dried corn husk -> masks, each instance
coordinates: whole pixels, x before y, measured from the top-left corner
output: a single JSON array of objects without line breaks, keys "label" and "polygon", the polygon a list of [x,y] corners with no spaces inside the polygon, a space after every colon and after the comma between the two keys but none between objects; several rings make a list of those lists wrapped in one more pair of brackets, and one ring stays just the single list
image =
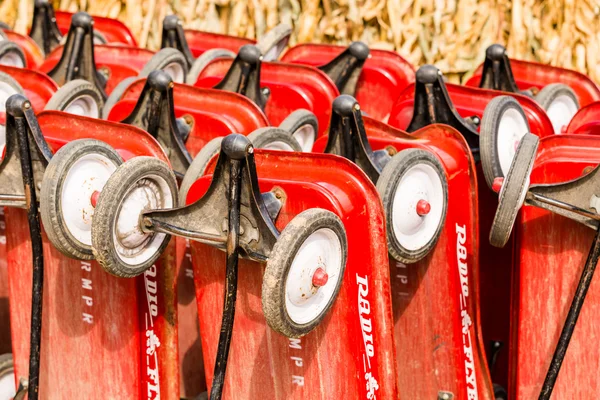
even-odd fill
[{"label": "dried corn husk", "polygon": [[[84,10],[94,14],[120,19],[128,25],[142,46],[155,49],[160,45],[161,19],[172,12],[180,15],[186,27],[214,32],[250,37],[258,37],[281,21],[295,26],[291,43],[318,42],[346,44],[353,40],[363,40],[375,48],[396,50],[414,64],[433,63],[442,69],[453,82],[467,78],[481,61],[486,47],[495,42],[504,44],[512,58],[532,60],[575,69],[588,74],[593,80],[600,81],[600,25],[596,23],[600,13],[600,0],[293,0],[54,0],[54,7],[71,11]],[[33,0],[1,0],[0,5],[0,19],[14,25],[15,30],[24,33],[31,18]]]}]

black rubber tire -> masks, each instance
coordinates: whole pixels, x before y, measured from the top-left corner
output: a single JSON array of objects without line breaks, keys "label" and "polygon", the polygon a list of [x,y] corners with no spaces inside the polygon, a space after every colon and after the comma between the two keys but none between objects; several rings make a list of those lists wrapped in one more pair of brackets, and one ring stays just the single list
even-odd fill
[{"label": "black rubber tire", "polygon": [[123,162],[118,153],[109,145],[101,141],[90,139],[80,139],[68,143],[55,153],[45,170],[40,192],[40,212],[43,225],[49,240],[61,253],[71,258],[82,260],[93,260],[92,246],[81,242],[73,236],[66,225],[63,217],[61,200],[64,183],[70,169],[81,157],[94,153],[101,154],[111,160],[117,168]]},{"label": "black rubber tire", "polygon": [[67,83],[58,90],[50,99],[44,108],[44,110],[51,110],[66,111],[68,108],[74,101],[83,96],[89,96],[94,101],[97,114],[95,115],[85,115],[88,117],[97,118],[101,118],[103,109],[105,104],[102,93],[97,88],[94,84],[82,79],[75,79]]},{"label": "black rubber tire", "polygon": [[5,30],[11,30],[11,28],[7,23],[0,21],[0,29]]},{"label": "black rubber tire", "polygon": [[532,170],[539,141],[538,137],[532,134],[527,134],[521,139],[509,171],[505,179],[499,195],[499,204],[491,227],[489,239],[491,244],[496,247],[504,247],[509,238],[519,210],[522,206],[523,190],[527,190],[528,178]]},{"label": "black rubber tire", "polygon": [[24,52],[17,44],[11,41],[4,40],[0,42],[0,65],[8,65],[1,62],[2,58],[9,53],[15,53],[19,57],[22,64],[20,67],[27,68],[27,64]]},{"label": "black rubber tire", "polygon": [[121,165],[107,182],[99,196],[92,224],[92,247],[94,256],[101,266],[110,274],[121,277],[134,277],[140,275],[154,264],[170,241],[171,235],[165,235],[154,254],[143,262],[134,265],[126,263],[120,258],[115,249],[114,234],[115,227],[122,205],[122,201],[135,185],[147,180],[153,176],[158,177],[168,185],[170,193],[161,193],[161,197],[170,196],[174,207],[178,204],[177,193],[177,182],[174,173],[166,163],[156,158],[150,157],[135,157]]},{"label": "black rubber tire", "polygon": [[286,131],[282,129],[274,127],[264,127],[256,130],[247,136],[255,148],[299,152],[303,151],[300,145],[293,136],[292,136]]},{"label": "black rubber tire", "polygon": [[93,34],[94,37],[93,38],[94,45],[103,45],[108,44],[108,40],[106,38],[102,33],[98,31],[94,31]]},{"label": "black rubber tire", "polygon": [[0,71],[0,83],[2,83],[6,84],[12,88],[16,93],[17,94],[25,95],[25,92],[21,85],[13,78],[10,75]]},{"label": "black rubber tire", "polygon": [[1,354],[0,357],[0,378],[3,378],[10,375],[14,376],[14,362],[13,357],[11,353],[7,353],[5,354]]},{"label": "black rubber tire", "polygon": [[535,97],[536,102],[546,111],[550,105],[555,99],[557,96],[564,95],[570,97],[574,101],[578,108],[580,107],[579,99],[574,91],[568,86],[564,84],[558,83],[555,83],[544,86],[538,93]]},{"label": "black rubber tire", "polygon": [[188,70],[188,65],[185,56],[178,50],[174,48],[163,48],[152,56],[152,57],[145,65],[137,77],[147,77],[152,72],[156,70],[162,70],[169,65],[175,63],[181,67],[183,71],[183,78],[180,82],[172,77],[173,81],[177,83],[185,83],[187,78]]},{"label": "black rubber tire", "polygon": [[181,183],[179,191],[179,207],[185,207],[188,192],[192,185],[204,174],[206,167],[211,159],[221,151],[221,143],[224,137],[217,137],[207,143],[196,156],[190,166],[187,170]]},{"label": "black rubber tire", "polygon": [[[301,145],[302,151],[307,152],[311,151],[317,136],[318,130],[318,120],[314,113],[305,109],[298,109],[290,114],[278,127],[288,132],[297,140],[297,142]],[[307,140],[299,138],[298,136],[305,133],[301,130],[312,129],[312,139],[307,139]]]},{"label": "black rubber tire", "polygon": [[118,101],[120,101],[123,95],[129,86],[139,78],[137,77],[129,77],[120,82],[113,90],[105,102],[102,111],[102,119],[107,120],[111,110]]},{"label": "black rubber tire", "polygon": [[[418,149],[406,149],[393,156],[383,169],[381,174],[377,182],[376,187],[381,197],[385,213],[387,232],[388,253],[396,260],[407,264],[414,263],[424,258],[433,248],[436,244],[440,236],[444,225],[447,212],[448,196],[448,189],[446,177],[444,169],[439,160],[430,152]],[[443,196],[443,207],[442,212],[438,226],[434,234],[427,244],[416,250],[410,250],[404,247],[398,240],[394,232],[393,225],[393,202],[400,182],[406,171],[418,164],[426,164],[430,166],[437,172],[442,184]]]},{"label": "black rubber tire", "polygon": [[213,61],[220,58],[229,58],[233,59],[236,57],[235,53],[229,50],[225,49],[218,48],[214,48],[206,51],[199,56],[194,62],[191,67],[189,71],[186,79],[186,83],[190,85],[194,85],[197,81],[199,76],[204,69]]},{"label": "black rubber tire", "polygon": [[503,115],[510,109],[517,111],[523,119],[527,127],[527,131],[530,132],[530,127],[526,116],[518,101],[511,96],[498,96],[491,100],[486,107],[483,114],[480,131],[480,157],[485,179],[488,186],[491,190],[495,177],[505,177],[501,167],[498,152],[498,132],[500,123]]},{"label": "black rubber tire", "polygon": [[280,56],[287,46],[293,29],[288,25],[284,23],[281,23],[267,32],[257,41],[256,45],[263,56],[263,61],[276,61]]},{"label": "black rubber tire", "polygon": [[[274,246],[266,265],[262,287],[262,307],[267,323],[274,330],[289,338],[298,338],[304,336],[318,326],[335,302],[343,281],[347,257],[347,239],[344,225],[336,214],[320,208],[312,208],[304,211],[292,219],[283,230]],[[341,255],[342,267],[336,283],[335,289],[327,305],[316,318],[305,324],[299,324],[293,321],[286,310],[285,301],[285,282],[295,256],[307,238],[314,232],[322,228],[327,228],[334,232],[340,241],[342,254]]]}]

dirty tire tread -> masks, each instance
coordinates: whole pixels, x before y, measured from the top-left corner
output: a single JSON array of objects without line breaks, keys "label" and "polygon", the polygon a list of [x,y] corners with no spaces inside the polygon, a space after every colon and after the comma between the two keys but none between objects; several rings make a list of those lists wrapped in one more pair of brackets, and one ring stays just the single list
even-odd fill
[{"label": "dirty tire tread", "polygon": [[179,193],[179,206],[183,208],[186,204],[187,195],[189,190],[196,180],[203,176],[207,165],[214,155],[219,154],[221,147],[221,143],[224,137],[217,137],[207,143],[196,156],[185,174],[180,186]]},{"label": "dirty tire tread", "polygon": [[[438,159],[431,153],[427,151],[419,149],[406,149],[393,156],[383,169],[376,186],[383,203],[386,221],[388,252],[395,260],[408,264],[414,263],[420,260],[426,256],[436,244],[441,234],[446,219],[448,200],[448,186],[444,168]],[[441,221],[432,239],[424,246],[416,251],[408,250],[401,245],[396,238],[393,231],[393,200],[400,181],[404,173],[413,166],[422,163],[426,163],[433,167],[439,173],[443,188],[444,197],[443,202],[444,205],[441,217]]]},{"label": "dirty tire tread", "polygon": [[17,52],[25,68],[27,67],[27,64],[25,55],[22,49],[15,43],[11,41],[6,40],[0,41],[0,58],[9,52]]},{"label": "dirty tire tread", "polygon": [[194,62],[191,67],[189,71],[186,79],[186,83],[190,85],[194,85],[197,81],[199,76],[204,69],[213,61],[220,58],[230,58],[232,59],[236,57],[235,53],[227,49],[215,48],[206,51],[199,56]]},{"label": "dirty tire tread", "polygon": [[137,77],[129,77],[120,82],[113,90],[105,102],[102,111],[102,119],[107,120],[114,105],[120,101],[127,88],[134,82],[139,78]]},{"label": "dirty tire tread", "polygon": [[285,130],[275,127],[264,127],[255,130],[247,136],[255,148],[265,148],[275,142],[282,142],[291,147],[293,152],[301,152],[302,148],[296,139]]},{"label": "dirty tire tread", "polygon": [[0,354],[0,377],[2,377],[6,372],[11,371],[14,369],[14,363],[12,353],[8,353],[4,354]]},{"label": "dirty tire tread", "polygon": [[18,94],[25,95],[25,92],[21,85],[13,78],[8,74],[0,71],[0,82],[7,84],[13,88]]},{"label": "dirty tire tread", "polygon": [[69,233],[61,214],[61,200],[62,186],[69,168],[81,157],[92,152],[100,152],[115,162],[117,166],[123,163],[118,153],[110,146],[103,142],[91,139],[80,139],[68,143],[55,153],[45,171],[40,192],[40,213],[43,226],[49,240],[61,253],[71,258],[82,260],[92,260],[93,256],[91,247],[84,246]]},{"label": "dirty tire tread", "polygon": [[274,48],[283,44],[273,59],[264,59],[264,61],[274,61],[278,59],[288,43],[292,30],[290,26],[284,23],[281,23],[268,31],[258,41],[256,45],[264,57]]},{"label": "dirty tire tread", "polygon": [[528,184],[528,177],[532,170],[539,139],[536,135],[528,134],[522,138],[504,183],[500,194],[498,206],[491,228],[489,238],[491,244],[496,247],[503,247],[507,242],[509,238],[520,207],[519,202],[524,186]]},{"label": "dirty tire tread", "polygon": [[105,103],[101,92],[97,89],[95,85],[83,79],[76,79],[66,83],[52,96],[44,108],[44,110],[52,110],[65,111],[66,107],[80,96],[87,95],[92,97],[98,107],[98,115],[100,118]]},{"label": "dirty tire tread", "polygon": [[104,270],[115,276],[129,278],[137,276],[153,265],[170,242],[171,236],[167,235],[153,256],[144,262],[134,266],[120,267],[123,263],[114,250],[113,233],[116,220],[122,200],[136,182],[148,175],[157,175],[164,179],[170,187],[173,205],[177,206],[177,182],[174,173],[166,163],[154,157],[141,156],[130,159],[119,167],[107,182],[99,196],[92,224],[92,249],[95,257]]},{"label": "dirty tire tread", "polygon": [[485,108],[482,119],[480,131],[480,141],[481,163],[487,185],[491,190],[495,177],[504,177],[501,167],[498,154],[498,131],[502,116],[508,109],[514,109],[522,116],[527,126],[528,131],[530,131],[529,123],[523,110],[517,100],[510,96],[499,96],[492,99]]},{"label": "dirty tire tread", "polygon": [[[318,133],[318,120],[315,114],[308,110],[304,109],[298,109],[293,112],[280,123],[279,128],[284,130],[288,132],[293,135],[301,128],[307,125],[313,126],[315,136],[313,140],[313,145],[316,140],[316,137]],[[306,148],[304,151],[308,151]]]},{"label": "dirty tire tread", "polygon": [[557,96],[561,95],[565,95],[571,98],[576,104],[578,109],[580,108],[579,100],[576,94],[573,89],[568,86],[564,84],[558,83],[552,83],[554,84],[549,84],[542,88],[539,92],[535,97],[536,102],[546,111],[550,105]]},{"label": "dirty tire tread", "polygon": [[188,65],[185,56],[178,50],[174,48],[163,48],[152,56],[152,57],[144,66],[138,76],[139,77],[147,77],[152,72],[156,70],[160,70],[172,63],[178,63],[182,68],[184,72],[183,82],[186,82],[188,71]]},{"label": "dirty tire tread", "polygon": [[[268,325],[275,331],[289,338],[300,338],[316,328],[332,307],[336,300],[343,282],[347,258],[347,239],[344,225],[336,214],[320,208],[313,208],[304,211],[292,219],[283,230],[272,250],[263,275],[262,294],[262,308]],[[342,253],[341,258],[342,265],[337,286],[328,304],[317,318],[306,324],[297,324],[288,316],[285,306],[285,281],[295,255],[309,235],[322,227],[334,231],[340,240]]]}]

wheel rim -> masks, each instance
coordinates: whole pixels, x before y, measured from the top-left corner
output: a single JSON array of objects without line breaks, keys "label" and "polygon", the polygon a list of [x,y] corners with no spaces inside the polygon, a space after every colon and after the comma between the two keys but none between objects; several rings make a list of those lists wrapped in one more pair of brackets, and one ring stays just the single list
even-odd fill
[{"label": "wheel rim", "polygon": [[13,88],[12,86],[5,82],[0,82],[0,112],[5,112],[6,110],[6,106],[5,104],[9,97],[15,94],[18,94],[18,91]]},{"label": "wheel rim", "polygon": [[[392,206],[392,224],[394,236],[402,247],[410,251],[416,251],[427,245],[435,236],[442,218],[445,198],[442,181],[436,170],[430,164],[417,164],[406,171],[402,177],[394,194]],[[426,214],[419,209],[425,205],[429,205]]]},{"label": "wheel rim", "polygon": [[153,209],[172,208],[174,205],[170,186],[164,178],[150,174],[139,179],[125,195],[119,206],[116,215],[116,222],[114,226],[113,237],[117,254],[121,261],[129,265],[139,265],[152,258],[159,249],[166,236],[164,233],[146,233],[141,230],[140,223],[140,216],[142,212]]},{"label": "wheel rim", "polygon": [[273,150],[290,151],[292,152],[295,151],[293,147],[289,144],[283,141],[273,141],[261,147],[263,149]]},{"label": "wheel rim", "polygon": [[65,107],[64,111],[71,114],[88,117],[95,118],[99,118],[99,108],[97,103],[94,98],[89,95],[83,95],[78,97],[72,101]]},{"label": "wheel rim", "polygon": [[547,109],[547,114],[549,117],[553,127],[555,134],[561,134],[563,126],[567,126],[573,117],[578,112],[578,107],[575,101],[569,95],[559,95],[551,102]]},{"label": "wheel rim", "polygon": [[295,132],[293,133],[293,137],[297,140],[301,147],[304,152],[310,152],[314,144],[316,135],[313,125],[308,124],[301,127]]},{"label": "wheel rim", "polygon": [[179,63],[173,62],[164,67],[162,70],[170,75],[173,81],[174,82],[179,83],[183,83],[184,81],[184,72],[183,68]]},{"label": "wheel rim", "polygon": [[0,399],[11,399],[15,396],[16,392],[15,383],[14,370],[9,370],[4,373],[0,378]]},{"label": "wheel rim", "polygon": [[61,190],[61,211],[66,227],[74,238],[80,242],[88,246],[92,245],[91,234],[91,228],[95,205],[92,200],[95,192],[99,193],[102,189],[111,175],[113,174],[117,167],[112,160],[105,156],[97,153],[85,155],[77,160],[69,169],[63,183]]},{"label": "wheel rim", "polygon": [[14,67],[22,68],[25,66],[23,61],[22,59],[18,53],[13,51],[10,51],[0,57],[0,64],[3,65]]},{"label": "wheel rim", "polygon": [[508,172],[516,151],[518,144],[523,136],[529,132],[527,121],[524,118],[516,109],[509,108],[502,114],[498,128],[496,147],[498,158],[503,176],[506,176]]},{"label": "wheel rim", "polygon": [[[285,304],[287,313],[291,320],[298,324],[307,324],[319,317],[328,305],[336,290],[342,269],[342,252],[341,241],[335,232],[328,228],[321,228],[310,234],[295,255],[289,270],[285,284]],[[321,275],[323,271],[327,274],[326,283],[317,287],[313,283],[316,273]]]}]

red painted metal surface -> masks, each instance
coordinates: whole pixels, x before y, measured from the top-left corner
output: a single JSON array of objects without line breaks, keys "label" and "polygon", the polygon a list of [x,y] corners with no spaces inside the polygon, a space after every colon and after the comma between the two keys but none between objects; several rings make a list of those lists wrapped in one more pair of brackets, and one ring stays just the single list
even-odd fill
[{"label": "red painted metal surface", "polygon": [[[42,398],[62,399],[83,398],[97,398],[100,392],[102,398],[145,399],[179,399],[179,388],[177,342],[177,319],[175,289],[177,270],[173,267],[175,248],[171,245],[157,264],[143,275],[134,279],[117,278],[107,273],[94,261],[86,262],[66,258],[49,244],[44,236],[45,279],[41,355],[40,394]],[[29,328],[31,301],[31,250],[25,210],[6,208],[9,284],[11,324],[16,377],[26,377],[28,372]],[[95,120],[54,111],[48,111],[38,114],[38,121],[47,141],[54,151],[69,141],[81,138],[93,138],[105,141],[116,149],[124,159],[142,155],[154,156],[169,161],[157,142],[146,133],[130,126]]]},{"label": "red painted metal surface", "polygon": [[[523,108],[531,129],[532,133],[542,137],[553,134],[554,130],[550,121],[544,110],[533,100],[526,96],[498,91],[488,90],[457,85],[447,83],[446,86],[452,102],[457,111],[463,118],[475,116],[482,118],[486,106],[493,98],[502,95],[509,95],[515,98]],[[414,110],[414,84],[410,84],[400,95],[397,99],[390,116],[389,120],[389,124],[400,129],[406,129],[411,121]]]},{"label": "red painted metal surface", "polygon": [[[224,399],[285,399],[398,398],[394,355],[393,326],[383,211],[375,187],[356,166],[341,158],[328,155],[289,153],[261,150],[255,150],[257,169],[261,191],[267,191],[277,186],[285,192],[286,200],[276,221],[277,228],[281,230],[295,215],[308,208],[319,207],[335,212],[345,225],[348,239],[348,260],[343,283],[336,302],[323,322],[311,333],[298,340],[291,340],[272,331],[266,324],[261,307],[261,285],[264,265],[244,260],[240,261],[240,274],[235,322],[224,392]],[[207,381],[211,383],[222,311],[225,253],[194,241],[192,249],[202,343],[207,367]],[[211,177],[203,177],[193,185],[187,199],[189,203],[200,197],[207,188]],[[374,397],[367,397],[369,377],[379,384]],[[372,329],[363,333],[361,325]],[[359,312],[359,299],[365,308]]]},{"label": "red painted metal surface", "polygon": [[[430,254],[423,260],[414,264],[406,265],[389,258],[389,265],[391,278],[400,393],[402,398],[415,399],[436,398],[438,391],[443,390],[452,392],[456,398],[469,398],[492,399],[493,395],[483,345],[480,325],[478,280],[479,276],[477,186],[474,161],[462,136],[452,128],[442,125],[432,125],[410,135],[370,118],[364,118],[366,132],[373,150],[419,148],[434,152],[444,165],[448,182],[448,209],[445,223],[440,239]],[[315,145],[315,151],[323,151],[327,139],[322,137]]]},{"label": "red painted metal surface", "polygon": [[239,50],[243,45],[250,44],[256,44],[255,40],[239,37],[219,34],[195,30],[186,29],[184,32],[188,45],[193,55],[197,57],[206,51],[215,48],[222,48],[230,50],[237,54]]},{"label": "red painted metal surface", "polygon": [[[107,94],[110,94],[116,85],[126,78],[133,76],[137,76],[145,64],[155,54],[149,50],[134,47],[103,45],[94,45],[94,57],[97,69],[102,69],[107,72],[109,77],[106,88]],[[59,46],[53,50],[40,67],[40,71],[47,73],[51,71],[59,61],[63,50],[63,46]]]},{"label": "red painted metal surface", "polygon": [[[397,53],[391,51],[371,49],[370,56],[365,63],[359,79],[355,96],[361,107],[371,117],[385,122],[388,118],[395,101],[402,90],[415,81],[414,67]],[[347,47],[321,44],[302,44],[290,48],[281,58],[282,62],[307,64],[313,66],[325,65],[345,50]]]},{"label": "red painted metal surface", "polygon": [[584,107],[582,107],[572,119],[567,128],[565,133],[572,134],[598,134],[600,131],[600,101],[591,103]]},{"label": "red painted metal surface", "polygon": [[[319,135],[324,134],[329,124],[332,102],[340,94],[332,81],[322,72],[314,68],[300,65],[275,62],[261,62],[261,87],[268,87],[271,92],[265,111],[270,122],[273,126],[277,126],[292,112],[301,108],[311,111],[317,116],[319,124]],[[207,88],[214,87],[226,74],[232,64],[232,60],[226,59],[218,59],[209,64],[201,73],[195,86]]]},{"label": "red painted metal surface", "polygon": [[[528,61],[510,59],[511,67],[516,82],[520,90],[526,90],[534,87],[540,89],[549,84],[554,83],[562,83],[571,87],[575,92],[579,98],[580,106],[584,107],[592,102],[600,100],[600,90],[596,84],[587,76],[576,71]],[[465,85],[478,88],[481,78],[482,65],[480,65]]]},{"label": "red painted metal surface", "polygon": [[1,65],[0,66],[0,71],[9,75],[18,82],[25,91],[25,95],[31,103],[33,108],[37,113],[43,110],[46,104],[58,89],[58,85],[46,75],[29,69],[17,68]]},{"label": "red painted metal surface", "polygon": [[[133,35],[127,26],[118,20],[104,17],[92,16],[94,21],[94,30],[102,34],[107,40],[109,44],[119,43],[134,47],[137,47],[137,43]],[[55,14],[58,27],[62,34],[66,35],[69,30],[73,13],[62,11],[56,11]]]},{"label": "red painted metal surface", "polygon": [[[516,261],[512,292],[511,372],[510,399],[530,399],[538,396],[591,245],[594,235],[593,230],[566,218],[536,207],[524,206],[513,230],[516,244]],[[598,362],[600,351],[594,340],[600,333],[597,317],[600,303],[600,287],[598,278],[594,276],[553,392],[554,399],[581,399],[594,397],[600,387],[598,376]],[[531,179],[532,184],[565,182],[579,177],[600,163],[600,138],[594,136],[574,135],[559,135],[541,139]]]},{"label": "red painted metal surface", "polygon": [[[185,116],[193,120],[193,126],[185,146],[194,157],[210,140],[216,137],[225,136],[231,133],[239,133],[247,135],[258,128],[268,126],[267,118],[257,105],[244,96],[234,93],[217,90],[199,88],[181,84],[174,84],[174,104],[176,117]],[[146,81],[145,79],[141,79],[129,86],[122,98],[113,108],[109,116],[109,120],[116,121],[123,121],[133,110]]]},{"label": "red painted metal surface", "polygon": [[8,30],[4,30],[5,36],[6,34],[8,40],[16,43],[23,51],[25,55],[27,67],[31,69],[35,69],[43,63],[44,59],[44,55],[42,51],[36,43],[30,37]]}]

